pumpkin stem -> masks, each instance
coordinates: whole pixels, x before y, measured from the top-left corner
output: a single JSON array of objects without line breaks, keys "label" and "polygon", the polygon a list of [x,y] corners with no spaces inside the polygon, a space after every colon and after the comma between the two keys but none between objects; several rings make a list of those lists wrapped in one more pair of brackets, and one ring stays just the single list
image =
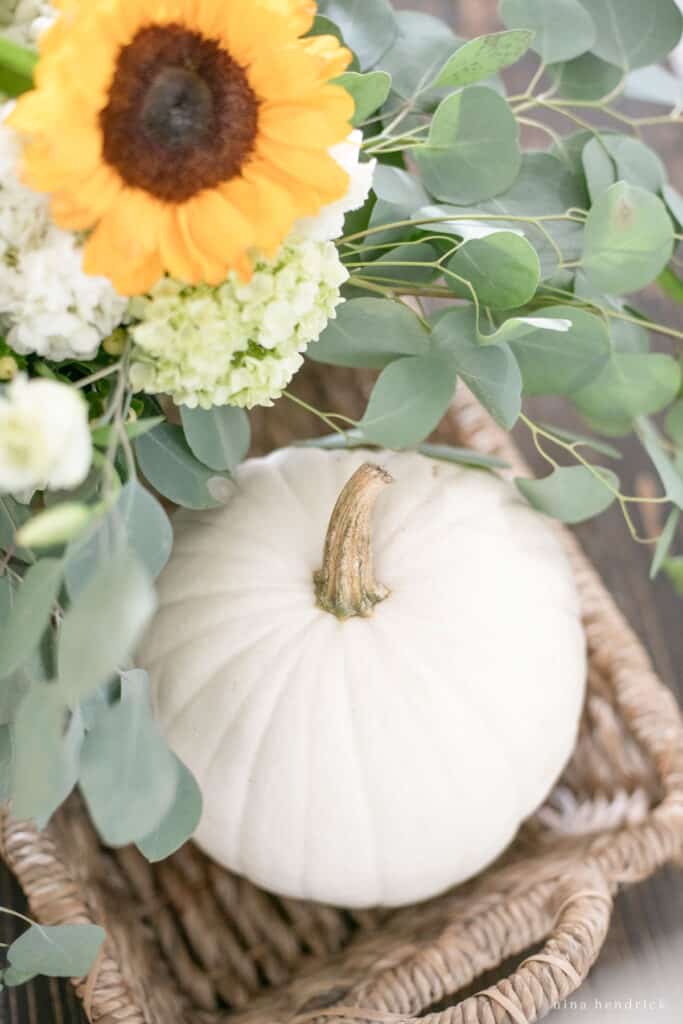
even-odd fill
[{"label": "pumpkin stem", "polygon": [[355,616],[367,617],[372,614],[374,606],[385,599],[390,591],[374,579],[370,521],[375,502],[382,488],[394,480],[387,472],[375,464],[365,463],[356,470],[343,489],[332,512],[326,537],[322,568],[313,574],[318,606],[342,620]]}]

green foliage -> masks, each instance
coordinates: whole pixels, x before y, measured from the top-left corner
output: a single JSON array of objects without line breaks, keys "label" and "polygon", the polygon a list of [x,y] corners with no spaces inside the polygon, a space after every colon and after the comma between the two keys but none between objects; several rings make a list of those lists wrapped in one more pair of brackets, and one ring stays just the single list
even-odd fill
[{"label": "green foliage", "polygon": [[346,72],[337,78],[336,82],[347,90],[354,99],[355,105],[354,126],[360,125],[384,104],[388,98],[391,87],[391,76],[385,72],[377,70],[363,74],[356,72]]},{"label": "green foliage", "polygon": [[6,677],[22,666],[34,650],[49,622],[57,597],[63,574],[63,563],[58,559],[44,558],[28,569],[9,614],[0,621],[0,677]]},{"label": "green foliage", "polygon": [[209,410],[193,409],[183,406],[180,411],[185,438],[193,454],[205,466],[215,471],[233,473],[244,458],[249,448],[251,436],[249,418],[243,409],[231,407],[215,407]]},{"label": "green foliage", "polygon": [[594,22],[579,0],[524,0],[501,0],[500,12],[505,24],[511,28],[529,28],[534,30],[535,36],[531,44],[546,64],[568,61],[588,51],[596,40],[597,34]]},{"label": "green foliage", "polygon": [[35,685],[30,688],[19,705],[12,728],[13,760],[12,814],[19,819],[31,817],[44,824],[75,786],[78,775],[78,762],[83,735],[82,724],[78,715],[72,716],[70,720],[64,694],[57,684],[52,683],[45,685]]},{"label": "green foliage", "polygon": [[162,495],[177,504],[196,509],[216,507],[221,504],[224,488],[223,481],[230,475],[209,469],[194,456],[186,441],[181,427],[165,423],[135,441],[135,451],[142,471],[151,485]]},{"label": "green foliage", "polygon": [[32,51],[24,48],[5,38],[0,38],[0,89],[8,95],[16,96],[31,89],[33,82],[33,74],[37,61],[37,55]]},{"label": "green foliage", "polygon": [[437,87],[460,88],[482,81],[519,60],[528,49],[534,37],[534,31],[514,30],[495,33],[476,38],[462,45],[446,63],[433,83]]},{"label": "green foliage", "polygon": [[630,432],[637,417],[662,410],[676,397],[681,384],[681,372],[679,364],[672,357],[662,354],[623,353],[613,349],[601,372],[582,388],[572,394],[572,400],[579,411],[590,425],[600,432],[612,436],[619,436]]},{"label": "green foliage", "polygon": [[335,23],[340,29],[345,41],[357,56],[361,67],[365,69],[376,64],[390,46],[397,33],[396,20],[390,0],[319,0],[318,6],[321,13]]},{"label": "green foliage", "polygon": [[640,0],[581,0],[582,5],[590,16],[595,26],[596,40],[591,49],[596,56],[624,70],[640,67],[660,61],[674,48],[680,39],[683,28],[683,18],[674,0],[657,0],[646,5]]},{"label": "green foliage", "polygon": [[[461,298],[472,298],[472,288],[480,303],[493,309],[507,309],[521,307],[532,299],[540,282],[541,269],[537,253],[526,239],[508,231],[499,231],[479,240],[474,239],[463,244],[447,264],[449,270],[463,280],[448,276],[447,282],[452,291]],[[467,288],[463,281],[468,282],[471,287]]]},{"label": "green foliage", "polygon": [[364,438],[370,442],[390,448],[412,447],[429,435],[442,417],[452,397],[456,381],[456,371],[452,360],[439,352],[421,356],[409,356],[395,360],[383,370],[373,390],[365,413],[359,425]]},{"label": "green foliage", "polygon": [[679,508],[673,508],[668,515],[666,523],[657,541],[650,568],[650,579],[654,579],[660,572],[669,554],[670,549],[674,540],[680,519],[681,512]]},{"label": "green foliage", "polygon": [[415,11],[402,11],[395,15],[397,28],[395,39],[379,61],[379,67],[391,75],[393,92],[402,99],[409,99],[415,95],[425,95],[442,68],[457,48],[458,42],[450,28],[442,21],[427,14]]},{"label": "green foliage", "polygon": [[583,149],[582,156],[588,189],[593,203],[599,198],[600,194],[618,181],[624,181],[657,194],[666,182],[666,171],[661,161],[655,152],[639,140],[629,136],[604,134],[589,141]]},{"label": "green foliage", "polygon": [[618,294],[639,290],[654,281],[666,265],[673,252],[673,226],[663,203],[659,198],[641,187],[618,182],[599,195],[591,209],[586,222],[584,255],[582,265],[589,279],[597,289]]},{"label": "green foliage", "polygon": [[25,976],[23,981],[40,973],[57,977],[80,978],[87,975],[95,960],[105,937],[103,929],[93,925],[69,925],[47,926],[32,924],[30,928],[11,944],[7,953],[7,958],[14,971]]},{"label": "green foliage", "polygon": [[178,849],[194,832],[199,823],[202,809],[202,799],[200,790],[192,773],[176,757],[176,788],[173,800],[168,810],[154,831],[147,835],[137,843],[139,849],[150,862],[156,862],[165,859]]},{"label": "green foliage", "polygon": [[510,344],[519,364],[522,373],[524,393],[530,395],[556,394],[571,395],[586,385],[600,373],[610,357],[610,339],[605,323],[601,318],[586,311],[569,306],[557,306],[544,308],[544,315],[548,317],[566,318],[571,321],[571,327],[567,333],[545,330],[533,330]]},{"label": "green foliage", "polygon": [[521,493],[534,508],[565,523],[576,524],[599,514],[614,502],[620,482],[613,472],[603,467],[588,468],[582,465],[568,467],[556,467],[550,475],[542,479],[536,480],[517,478],[515,482]]},{"label": "green foliage", "polygon": [[506,191],[513,183],[522,165],[517,123],[506,101],[490,88],[474,86],[447,97],[439,106],[432,121],[427,144],[415,152],[415,161],[427,187],[437,199],[460,204],[468,204],[493,197]]},{"label": "green foliage", "polygon": [[415,356],[428,354],[429,346],[429,334],[413,311],[401,304],[386,299],[370,298],[357,298],[349,301],[342,305],[337,314],[337,318],[330,322],[317,343],[310,348],[308,355],[314,361],[352,367],[381,369],[400,356]]}]

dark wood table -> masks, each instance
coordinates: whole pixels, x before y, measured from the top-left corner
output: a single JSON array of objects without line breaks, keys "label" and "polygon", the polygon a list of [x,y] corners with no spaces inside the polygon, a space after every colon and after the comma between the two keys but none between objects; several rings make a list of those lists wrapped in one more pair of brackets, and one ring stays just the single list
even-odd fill
[{"label": "dark wood table", "polygon": [[[619,896],[611,930],[599,963],[573,1002],[552,1019],[594,1024],[612,1021],[655,1024],[680,1024],[683,1014],[683,875],[672,867],[651,880]],[[575,530],[585,550],[602,574],[605,583],[649,651],[661,678],[683,699],[683,685],[679,666],[683,664],[683,599],[676,596],[664,578],[652,583],[648,579],[649,550],[632,542],[618,510],[614,509]],[[85,1018],[69,984],[42,978],[27,985],[0,994],[0,1024],[84,1024]],[[396,7],[417,8],[448,18],[466,38],[500,27],[496,15],[496,0],[462,0],[457,4],[444,0],[396,0]],[[636,441],[627,443],[619,470],[624,485],[630,491],[657,486],[646,458]],[[655,138],[655,144],[667,160],[672,177],[681,188],[683,173],[680,131],[663,130]],[[533,402],[537,418],[569,426],[577,424],[570,411],[554,399]],[[0,905],[26,913],[24,898],[7,870],[0,865]],[[646,295],[641,305],[652,318],[680,324],[681,313],[656,293]],[[7,944],[24,928],[19,920],[0,914],[0,939]],[[517,439],[535,468],[542,469],[526,435],[521,431]],[[523,85],[528,77],[523,69],[515,73]]]}]

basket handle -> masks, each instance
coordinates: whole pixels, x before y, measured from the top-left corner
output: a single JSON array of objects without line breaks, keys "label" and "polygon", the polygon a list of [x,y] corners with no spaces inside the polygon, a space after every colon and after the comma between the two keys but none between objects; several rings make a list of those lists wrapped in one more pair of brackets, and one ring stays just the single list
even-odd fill
[{"label": "basket handle", "polygon": [[[613,905],[610,889],[603,875],[596,869],[583,867],[580,871],[562,878],[552,892],[547,910],[551,923],[542,949],[526,958],[509,977],[445,1009],[418,1017],[413,1015],[421,1009],[419,993],[410,991],[412,978],[419,973],[419,967],[413,972],[409,961],[401,972],[402,991],[400,1002],[411,1009],[404,1013],[382,1009],[395,1000],[382,998],[383,978],[377,976],[371,984],[373,991],[358,992],[358,1005],[339,1004],[295,1014],[292,1024],[316,1021],[322,1024],[446,1024],[531,1024],[570,996],[582,983],[598,956],[607,934]],[[510,954],[514,938],[501,929],[499,933],[489,932],[489,937],[496,940],[497,949],[487,949],[487,956],[501,964]],[[400,980],[394,974],[392,987]],[[476,924],[476,920],[468,922],[468,929]]]}]

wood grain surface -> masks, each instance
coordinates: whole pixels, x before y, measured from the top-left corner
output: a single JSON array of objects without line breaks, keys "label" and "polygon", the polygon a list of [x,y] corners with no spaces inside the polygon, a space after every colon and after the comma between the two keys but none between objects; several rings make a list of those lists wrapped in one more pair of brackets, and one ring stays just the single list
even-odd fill
[{"label": "wood grain surface", "polygon": [[[583,1024],[681,1024],[683,1014],[683,874],[672,867],[646,883],[620,895],[606,947],[592,975],[568,1006],[551,1015],[554,1022]],[[683,698],[681,671],[683,664],[683,600],[675,596],[665,579],[652,584],[647,577],[650,550],[632,543],[618,509],[614,509],[576,530],[586,552],[599,569],[606,584],[649,651],[662,679]],[[84,1024],[85,1019],[68,983],[40,978],[33,983],[0,994],[0,1024]],[[470,37],[499,27],[496,0],[396,0],[396,7],[425,10],[450,20],[462,36]],[[666,128],[647,135],[667,161],[671,178],[680,189],[683,185],[683,157],[680,129]],[[620,471],[624,486],[631,490],[657,486],[638,443],[628,442]],[[534,417],[566,426],[577,425],[574,416],[558,400],[534,400]],[[646,295],[640,304],[651,317],[681,323],[681,313],[655,293]],[[0,866],[0,905],[26,912],[22,895],[8,872]],[[7,943],[25,927],[19,920],[0,914],[0,940]],[[543,469],[524,432],[516,438],[535,467]],[[512,71],[513,82],[523,87],[529,76],[528,65]],[[526,140],[541,149],[547,144],[540,135]],[[649,530],[657,524],[648,522],[642,525]]]}]

